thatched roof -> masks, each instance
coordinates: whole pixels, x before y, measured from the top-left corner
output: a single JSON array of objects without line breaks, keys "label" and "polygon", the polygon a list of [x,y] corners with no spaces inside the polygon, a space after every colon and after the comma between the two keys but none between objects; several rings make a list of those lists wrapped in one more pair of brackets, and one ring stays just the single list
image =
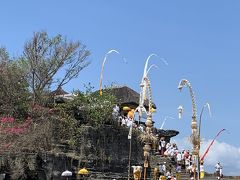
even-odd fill
[{"label": "thatched roof", "polygon": [[62,89],[62,87],[58,87],[58,88],[50,93],[50,95],[54,100],[55,103],[63,103],[67,101],[68,100],[73,100],[73,96],[74,95],[70,94]]},{"label": "thatched roof", "polygon": [[69,94],[69,93],[63,90],[62,87],[58,87],[58,88],[50,93],[51,96],[55,96],[62,95]]},{"label": "thatched roof", "polygon": [[[121,86],[123,87],[113,87],[110,91],[117,99],[117,103],[121,105],[122,107],[124,106],[128,106],[132,108],[136,108],[139,104],[139,100],[140,94],[135,91],[132,89],[126,86]],[[149,103],[148,99],[144,102],[144,105],[147,109],[149,104]],[[153,102],[153,108],[157,109],[156,108],[156,106]]]}]

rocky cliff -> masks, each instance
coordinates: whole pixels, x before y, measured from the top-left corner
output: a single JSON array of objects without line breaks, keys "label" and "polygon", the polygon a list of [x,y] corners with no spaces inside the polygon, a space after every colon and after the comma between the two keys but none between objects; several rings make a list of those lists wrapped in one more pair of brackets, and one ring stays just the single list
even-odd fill
[{"label": "rocky cliff", "polygon": [[[0,156],[1,168],[1,173],[7,173],[11,175],[12,179],[39,179],[43,180],[50,179],[61,179],[61,173],[66,170],[69,170],[75,173],[81,168],[85,166],[91,173],[91,179],[109,179],[109,177],[114,178],[127,177],[129,158],[129,144],[128,136],[129,130],[128,128],[110,125],[105,125],[104,127],[96,128],[89,126],[83,126],[78,139],[77,145],[74,149],[64,144],[55,144],[52,151],[42,153],[26,152],[22,152],[22,154],[5,154]],[[131,157],[131,165],[143,165],[143,151],[142,149],[143,145],[139,142],[138,138],[140,131],[134,129],[132,138]],[[166,130],[164,132],[167,137],[173,136],[174,133],[170,130],[168,135]],[[17,171],[24,171],[25,176],[18,177]],[[76,177],[74,174],[72,180]],[[175,135],[179,133],[176,131]]]}]

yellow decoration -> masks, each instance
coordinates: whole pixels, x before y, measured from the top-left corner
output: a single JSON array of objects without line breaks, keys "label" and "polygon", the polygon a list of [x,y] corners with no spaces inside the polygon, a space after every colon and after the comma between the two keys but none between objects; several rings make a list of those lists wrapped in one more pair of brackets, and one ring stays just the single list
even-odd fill
[{"label": "yellow decoration", "polygon": [[176,180],[181,180],[181,173],[177,172],[176,175]]},{"label": "yellow decoration", "polygon": [[83,168],[79,170],[78,174],[81,175],[85,175],[89,174],[89,171],[85,168]]},{"label": "yellow decoration", "polygon": [[151,108],[151,112],[154,113],[156,112],[156,109],[155,108]]},{"label": "yellow decoration", "polygon": [[134,180],[140,180],[141,176],[141,171],[140,170],[136,170],[133,174],[134,174]]},{"label": "yellow decoration", "polygon": [[126,106],[122,108],[124,109],[122,110],[126,111],[130,111],[131,109],[131,108]]},{"label": "yellow decoration", "polygon": [[127,117],[129,118],[133,118],[134,116],[134,110],[133,108],[130,112],[129,110]]},{"label": "yellow decoration", "polygon": [[200,179],[204,179],[205,174],[203,170],[201,173],[200,171]]},{"label": "yellow decoration", "polygon": [[159,179],[161,180],[165,180],[166,179],[165,176],[161,175]]}]

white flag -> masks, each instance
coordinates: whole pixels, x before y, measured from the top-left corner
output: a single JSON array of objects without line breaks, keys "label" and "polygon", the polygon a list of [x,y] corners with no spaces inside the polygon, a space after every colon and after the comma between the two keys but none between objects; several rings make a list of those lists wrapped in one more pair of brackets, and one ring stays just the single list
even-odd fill
[{"label": "white flag", "polygon": [[130,140],[132,137],[132,122],[129,129],[128,139]]}]

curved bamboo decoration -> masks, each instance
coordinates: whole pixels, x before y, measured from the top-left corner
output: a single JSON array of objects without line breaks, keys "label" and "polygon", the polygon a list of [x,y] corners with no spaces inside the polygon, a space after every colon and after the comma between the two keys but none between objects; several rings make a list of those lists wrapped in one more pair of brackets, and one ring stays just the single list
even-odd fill
[{"label": "curved bamboo decoration", "polygon": [[106,60],[107,60],[108,55],[114,52],[118,54],[121,54],[119,52],[113,49],[111,50],[109,50],[105,55],[102,65],[100,77],[100,96],[102,96],[102,84],[103,72]]},{"label": "curved bamboo decoration", "polygon": [[193,116],[192,116],[195,120],[196,118],[197,110],[195,101],[195,97],[193,92],[192,87],[189,81],[185,79],[182,79],[180,82],[178,87],[180,90],[181,91],[184,86],[187,86],[189,89],[190,94],[192,102],[192,110]]},{"label": "curved bamboo decoration", "polygon": [[[199,140],[199,144],[198,147],[200,152],[201,144],[201,129],[202,119],[202,115],[204,111],[205,108],[207,107],[208,108],[210,117],[211,117],[211,112],[209,103],[205,103],[203,107],[202,108],[200,115],[199,123],[198,136]],[[198,172],[200,172],[200,154],[198,154]]]},{"label": "curved bamboo decoration", "polygon": [[[203,107],[202,108],[200,115],[199,124],[199,130],[198,128],[199,136],[199,140],[200,138],[201,129],[202,119],[202,115],[204,111],[204,110],[207,106],[209,114],[210,118],[211,116],[211,112],[209,103],[205,103]],[[200,148],[200,143],[199,145],[199,150]]]},{"label": "curved bamboo decoration", "polygon": [[152,105],[152,94],[151,85],[150,81],[148,77],[145,77],[146,85],[148,92],[149,98],[148,96],[149,104],[149,108],[148,110],[149,116],[153,117],[152,116],[152,111],[151,113]]},{"label": "curved bamboo decoration", "polygon": [[[141,89],[139,101],[139,106],[135,109],[138,110],[139,116],[141,118],[143,110],[147,115],[147,119],[145,123],[146,124],[146,128],[145,132],[140,135],[140,140],[145,143],[144,148],[143,146],[144,154],[144,180],[146,179],[146,174],[147,176],[146,169],[148,166],[149,168],[149,158],[150,154],[149,153],[151,149],[150,143],[157,143],[157,138],[152,132],[152,125],[153,127],[152,118],[152,92],[151,85],[150,81],[148,77],[148,73],[152,67],[157,67],[157,66],[153,64],[148,69],[148,65],[149,59],[153,56],[157,56],[156,54],[153,54],[149,55],[145,63],[144,71],[142,79],[140,86]],[[146,101],[146,96],[148,93],[149,106],[148,111],[145,109],[144,104],[145,99]],[[167,65],[167,64],[165,61],[164,63]]]},{"label": "curved bamboo decoration", "polygon": [[[191,142],[193,145],[193,150],[192,154],[195,156],[197,156],[198,156],[199,152],[199,146],[200,142],[198,129],[197,125],[197,121],[196,117],[197,111],[195,100],[195,97],[193,92],[192,87],[189,81],[185,79],[182,79],[180,82],[178,87],[180,91],[181,91],[183,87],[187,86],[189,89],[190,94],[192,103],[192,118],[191,127],[192,131],[191,138]],[[195,161],[197,158],[195,157]]]},{"label": "curved bamboo decoration", "polygon": [[[147,88],[149,91],[149,87],[147,87],[147,83],[149,83],[146,81],[149,81],[148,76],[149,71],[154,67],[157,68],[159,67],[154,64],[152,64],[148,69],[148,64],[151,57],[156,56],[154,57],[158,57],[158,55],[153,53],[149,55],[145,63],[143,75],[140,86],[141,89],[140,93],[139,104],[138,108],[140,111],[140,116],[142,116],[142,111],[145,111],[146,113],[146,110],[144,106],[144,101],[146,100],[146,96]],[[168,63],[162,58],[159,59],[166,65],[168,65]],[[151,89],[150,90],[151,92]]]}]

